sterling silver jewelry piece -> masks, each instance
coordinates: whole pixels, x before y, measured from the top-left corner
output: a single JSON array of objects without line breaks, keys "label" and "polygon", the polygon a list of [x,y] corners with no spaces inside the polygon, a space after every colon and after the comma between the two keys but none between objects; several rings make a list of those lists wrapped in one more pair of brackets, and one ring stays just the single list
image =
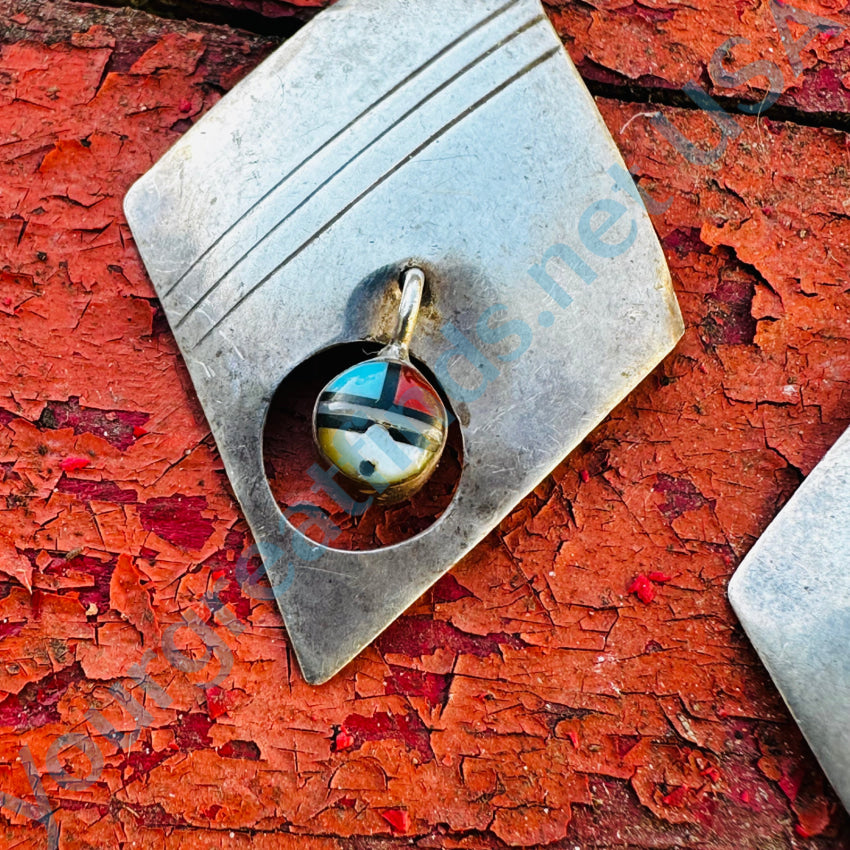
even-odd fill
[{"label": "sterling silver jewelry piece", "polygon": [[[683,326],[663,255],[648,214],[596,106],[537,0],[340,0],[316,16],[209,111],[130,191],[125,202],[127,219],[186,363],[237,497],[253,534],[305,679],[320,684],[336,673],[505,518],[675,345]],[[406,498],[439,459],[448,416],[461,437],[463,464],[451,502],[429,527],[402,542],[369,551],[344,551],[306,539],[276,502],[263,468],[263,432],[272,396],[295,369],[355,341],[387,346],[379,356],[340,374],[318,397],[314,431],[324,459],[314,487],[331,499],[344,482],[383,499]],[[412,339],[413,305],[423,284],[427,295]],[[405,282],[400,329],[398,325],[398,281]]]},{"label": "sterling silver jewelry piece", "polygon": [[728,589],[731,604],[795,719],[845,807],[850,810],[850,664],[847,648],[850,640],[850,573],[847,554],[850,541],[850,429],[842,435],[752,547],[735,572]]}]

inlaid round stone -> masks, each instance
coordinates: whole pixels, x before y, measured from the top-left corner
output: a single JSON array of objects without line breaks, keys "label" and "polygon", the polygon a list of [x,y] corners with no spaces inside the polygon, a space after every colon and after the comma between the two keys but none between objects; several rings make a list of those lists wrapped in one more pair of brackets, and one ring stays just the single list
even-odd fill
[{"label": "inlaid round stone", "polygon": [[447,436],[448,418],[440,396],[419,370],[407,361],[377,358],[356,365],[344,371],[324,388],[315,406],[314,425],[317,445],[324,457],[348,477],[384,500],[404,498],[412,494],[425,482],[440,458]]}]

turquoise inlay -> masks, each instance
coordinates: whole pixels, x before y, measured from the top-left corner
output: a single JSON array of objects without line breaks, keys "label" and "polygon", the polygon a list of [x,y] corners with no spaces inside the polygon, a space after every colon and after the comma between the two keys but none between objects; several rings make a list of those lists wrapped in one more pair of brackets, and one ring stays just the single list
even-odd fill
[{"label": "turquoise inlay", "polygon": [[367,361],[350,368],[341,373],[335,380],[326,387],[326,392],[336,392],[378,400],[381,396],[387,369],[387,363],[380,361]]}]

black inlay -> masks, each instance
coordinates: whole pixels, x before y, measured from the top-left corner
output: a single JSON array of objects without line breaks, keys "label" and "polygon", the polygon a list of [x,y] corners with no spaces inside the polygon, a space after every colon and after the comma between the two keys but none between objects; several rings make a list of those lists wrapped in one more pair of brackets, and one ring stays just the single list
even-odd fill
[{"label": "black inlay", "polygon": [[[316,416],[316,424],[318,428],[323,428],[364,433],[375,423],[371,420],[358,417],[320,413]],[[394,441],[411,445],[421,449],[428,449],[433,447],[433,442],[426,437],[413,431],[396,427],[382,425]]]},{"label": "black inlay", "polygon": [[401,364],[390,360],[387,364],[387,368],[380,398],[377,404],[384,409],[389,409],[394,406],[394,401],[400,380],[401,368]]},{"label": "black inlay", "polygon": [[432,426],[439,429],[441,425],[441,420],[425,412],[395,404],[391,404],[387,407],[383,406],[381,401],[349,394],[330,392],[324,392],[320,397],[320,405],[332,402],[337,402],[366,407],[372,409],[379,409],[398,414]]}]

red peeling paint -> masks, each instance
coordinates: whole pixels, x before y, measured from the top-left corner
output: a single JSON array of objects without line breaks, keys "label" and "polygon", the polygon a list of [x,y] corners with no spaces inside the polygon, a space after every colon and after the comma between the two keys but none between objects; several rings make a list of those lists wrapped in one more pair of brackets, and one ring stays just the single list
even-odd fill
[{"label": "red peeling paint", "polygon": [[647,578],[651,581],[657,583],[666,583],[672,581],[672,577],[662,572],[657,571],[653,571],[648,574]]},{"label": "red peeling paint", "polygon": [[805,774],[804,769],[798,769],[790,775],[786,774],[779,779],[779,786],[791,802],[795,802],[799,793]]},{"label": "red peeling paint", "polygon": [[75,434],[91,434],[102,438],[117,449],[124,451],[132,444],[136,429],[141,427],[149,418],[149,414],[119,410],[106,410],[90,408],[81,405],[79,396],[71,396],[66,402],[54,401],[45,406],[37,423],[40,428],[53,430],[72,428]]},{"label": "red peeling paint", "polygon": [[186,752],[210,747],[212,743],[209,733],[213,725],[213,720],[208,716],[198,713],[193,713],[178,718],[173,727],[176,743],[179,750]]},{"label": "red peeling paint", "polygon": [[255,742],[250,741],[232,740],[217,748],[216,752],[224,758],[251,761],[259,761],[261,757],[260,749]]},{"label": "red peeling paint", "polygon": [[713,783],[719,783],[721,776],[720,771],[715,767],[711,766],[700,771],[700,776],[707,778]]},{"label": "red peeling paint", "polygon": [[353,746],[358,748],[368,741],[397,740],[402,742],[410,749],[418,754],[421,761],[426,762],[434,758],[427,729],[418,714],[412,711],[406,714],[392,714],[384,712],[376,713],[369,717],[357,715],[348,715],[344,722],[345,731],[354,739]]},{"label": "red peeling paint", "polygon": [[228,698],[227,693],[218,687],[212,687],[205,690],[208,715],[214,720],[226,714],[228,709]]},{"label": "red peeling paint", "polygon": [[87,467],[91,462],[91,458],[79,457],[69,457],[63,459],[60,463],[60,467],[67,472],[76,471]]},{"label": "red peeling paint", "polygon": [[408,697],[424,697],[432,707],[443,704],[449,692],[450,680],[448,676],[409,669],[398,666],[390,665],[390,675],[386,678],[385,693],[390,694],[399,694]]},{"label": "red peeling paint", "polygon": [[662,798],[663,805],[674,807],[682,806],[689,793],[689,789],[685,786],[679,786]]},{"label": "red peeling paint", "polygon": [[56,483],[56,492],[70,494],[85,502],[95,501],[116,504],[135,504],[138,500],[136,490],[123,489],[113,481],[100,481],[63,477]]},{"label": "red peeling paint", "polygon": [[392,828],[395,833],[408,833],[410,826],[410,819],[407,811],[400,809],[390,809],[381,812],[381,816]]},{"label": "red peeling paint", "polygon": [[66,669],[49,675],[40,681],[27,684],[18,694],[9,694],[0,704],[0,727],[7,727],[19,733],[35,729],[59,722],[60,716],[59,702],[73,684],[84,678],[79,665],[74,665]]},{"label": "red peeling paint", "polygon": [[156,534],[173,545],[186,550],[199,550],[211,535],[214,528],[212,521],[204,518],[202,512],[207,506],[207,500],[202,496],[191,497],[178,494],[174,496],[159,497],[148,501],[139,507],[139,517],[143,528]]},{"label": "red peeling paint", "polygon": [[676,519],[682,516],[685,512],[698,510],[707,503],[705,497],[700,493],[692,482],[684,479],[678,479],[665,473],[659,473],[653,491],[666,495],[666,502],[658,507],[668,520]]},{"label": "red peeling paint", "polygon": [[465,633],[448,622],[425,617],[409,616],[401,618],[391,625],[377,640],[377,645],[383,653],[401,653],[413,656],[431,654],[438,649],[470,654],[480,658],[499,652],[501,646],[516,648],[523,646],[523,641],[515,636],[502,633],[479,635]]},{"label": "red peeling paint", "polygon": [[448,603],[455,602],[464,598],[473,597],[473,594],[459,583],[456,577],[450,573],[448,573],[440,578],[431,590],[432,597],[435,603]]},{"label": "red peeling paint", "polygon": [[334,750],[338,752],[343,751],[353,746],[355,742],[355,738],[343,728],[334,736]]},{"label": "red peeling paint", "polygon": [[655,597],[656,592],[646,575],[639,574],[628,587],[627,592],[631,594],[635,594],[644,604],[649,604]]}]

